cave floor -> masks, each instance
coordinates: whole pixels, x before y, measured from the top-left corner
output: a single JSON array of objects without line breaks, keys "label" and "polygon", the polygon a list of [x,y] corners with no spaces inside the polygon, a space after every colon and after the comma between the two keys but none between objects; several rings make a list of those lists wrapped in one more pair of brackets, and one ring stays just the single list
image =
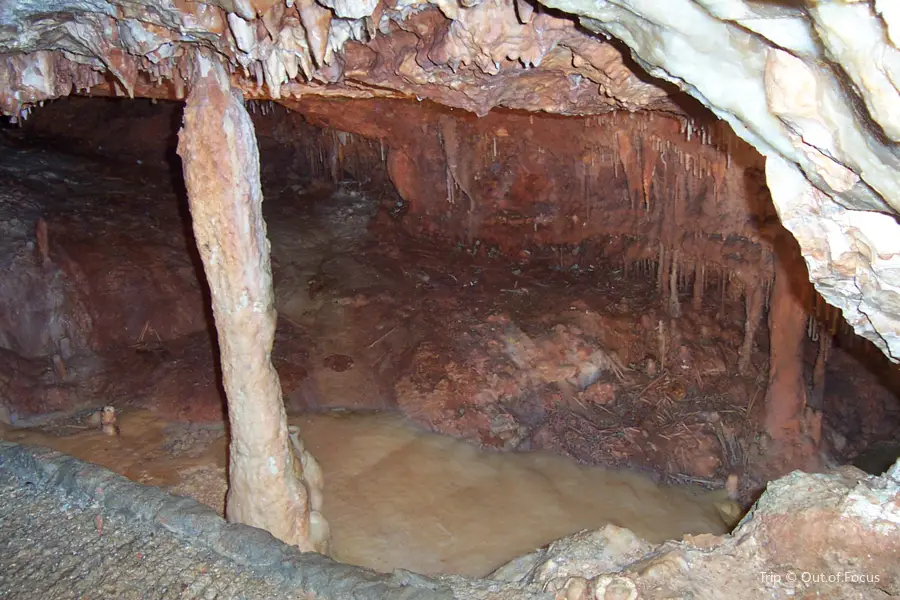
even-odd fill
[{"label": "cave floor", "polygon": [[[509,560],[566,535],[612,523],[629,529],[654,544],[688,534],[724,534],[735,513],[723,490],[710,492],[694,486],[663,486],[644,475],[581,465],[548,452],[510,453],[480,451],[465,441],[426,432],[396,414],[332,412],[293,416],[290,422],[299,426],[307,448],[316,456],[326,474],[324,513],[331,527],[336,559],[385,572],[401,568],[429,574],[446,573],[482,577]],[[90,417],[65,419],[39,429],[2,430],[0,438],[18,443],[50,447],[105,467],[141,483],[160,486],[172,493],[192,497],[223,514],[227,481],[226,434],[223,426],[170,421],[145,409],[125,409],[118,417],[119,436],[108,436],[89,424]]]}]

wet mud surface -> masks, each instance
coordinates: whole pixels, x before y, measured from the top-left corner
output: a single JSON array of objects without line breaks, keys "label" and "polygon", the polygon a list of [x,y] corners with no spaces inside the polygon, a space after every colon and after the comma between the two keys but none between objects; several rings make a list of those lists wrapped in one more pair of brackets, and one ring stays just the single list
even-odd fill
[{"label": "wet mud surface", "polygon": [[[486,452],[465,441],[426,432],[395,413],[332,412],[294,417],[307,447],[323,467],[326,477],[324,513],[332,528],[335,559],[385,572],[401,567],[425,574],[447,573],[481,577],[516,556],[583,529],[596,529],[609,523],[628,528],[652,543],[703,533],[724,534],[728,529],[720,510],[728,503],[726,494],[684,486],[660,486],[648,477],[633,473],[579,465],[574,461],[546,452]],[[115,471],[136,481],[194,498],[223,513],[226,488],[227,437],[223,428],[166,421],[151,412],[125,410],[118,419],[119,435],[110,437],[89,423],[92,416],[45,425],[41,430],[9,429],[0,432],[0,440],[50,447]]]}]

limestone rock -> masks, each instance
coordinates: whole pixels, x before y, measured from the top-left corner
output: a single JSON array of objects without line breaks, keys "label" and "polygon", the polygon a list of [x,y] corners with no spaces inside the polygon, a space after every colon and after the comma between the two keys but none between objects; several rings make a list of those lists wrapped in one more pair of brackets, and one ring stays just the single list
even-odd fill
[{"label": "limestone rock", "polygon": [[654,548],[651,544],[639,538],[630,530],[612,525],[608,525],[601,530],[580,532],[552,543],[549,547],[516,559],[501,567],[491,574],[489,578],[509,582],[546,584],[553,579],[565,581],[572,577],[583,577],[598,573],[609,573],[618,571],[649,553]]},{"label": "limestone rock", "polygon": [[538,584],[549,591],[584,589],[585,595],[575,597],[668,599],[677,598],[743,599],[808,596],[855,599],[872,598],[900,592],[900,505],[900,461],[884,477],[871,477],[850,466],[816,476],[798,471],[773,482],[732,536],[685,536],[684,540],[654,546],[636,537],[630,531],[612,526],[596,531],[578,533],[511,562],[494,572],[491,578],[523,584]]}]

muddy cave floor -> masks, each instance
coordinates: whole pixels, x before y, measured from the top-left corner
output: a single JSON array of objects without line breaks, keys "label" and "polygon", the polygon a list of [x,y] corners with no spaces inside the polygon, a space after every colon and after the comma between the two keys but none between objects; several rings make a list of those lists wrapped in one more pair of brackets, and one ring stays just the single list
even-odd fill
[{"label": "muddy cave floor", "polygon": [[[756,435],[765,393],[767,367],[764,334],[760,335],[748,376],[735,374],[743,327],[743,302],[710,291],[701,310],[693,310],[686,289],[681,318],[669,319],[657,297],[654,274],[637,269],[627,278],[619,265],[585,264],[561,255],[502,257],[476,244],[448,248],[411,240],[394,230],[379,204],[352,182],[330,185],[310,183],[289,170],[267,167],[263,156],[263,182],[279,319],[273,361],[281,378],[286,406],[295,421],[312,412],[385,411],[404,416],[419,428],[459,437],[493,450],[546,450],[591,465],[633,468],[668,483],[721,488],[728,474],[740,474],[742,499],[746,505],[766,482]],[[178,177],[160,165],[119,165],[51,150],[8,143],[1,145],[2,226],[11,232],[32,231],[37,217],[48,223],[51,261],[85,279],[104,278],[87,297],[94,315],[94,350],[75,352],[61,364],[0,350],[0,390],[15,424],[1,429],[3,438],[51,446],[100,464],[136,480],[162,486],[221,509],[225,489],[224,410],[204,294]],[[835,391],[888,407],[890,391],[839,374],[859,371],[854,358],[837,348],[828,369]],[[855,425],[855,442],[842,445],[845,460],[871,441],[891,437],[884,411],[864,418],[859,406],[840,418]],[[106,404],[120,410],[122,435],[108,438],[90,424],[90,415]],[[573,523],[556,538],[589,524]],[[661,338],[666,344],[666,360],[659,360]],[[448,565],[412,565],[440,571]],[[459,572],[477,573],[470,564]]]}]

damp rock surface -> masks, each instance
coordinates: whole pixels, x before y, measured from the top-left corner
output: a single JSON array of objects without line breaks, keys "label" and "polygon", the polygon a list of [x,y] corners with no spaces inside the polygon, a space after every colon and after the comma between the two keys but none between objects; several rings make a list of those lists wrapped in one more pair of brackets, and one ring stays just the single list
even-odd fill
[{"label": "damp rock surface", "polygon": [[563,598],[636,598],[667,598],[680,597],[749,599],[779,597],[807,597],[861,599],[894,597],[900,585],[900,537],[898,465],[883,477],[869,477],[853,468],[815,475],[797,472],[771,483],[751,512],[731,535],[720,537],[707,535],[695,536],[649,548],[629,531],[610,526],[598,531],[580,533],[556,542],[542,550],[509,563],[491,575],[501,580],[540,584],[545,589],[560,590]]}]

